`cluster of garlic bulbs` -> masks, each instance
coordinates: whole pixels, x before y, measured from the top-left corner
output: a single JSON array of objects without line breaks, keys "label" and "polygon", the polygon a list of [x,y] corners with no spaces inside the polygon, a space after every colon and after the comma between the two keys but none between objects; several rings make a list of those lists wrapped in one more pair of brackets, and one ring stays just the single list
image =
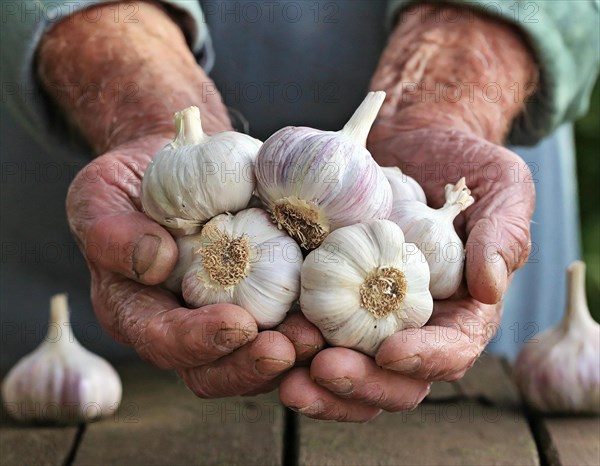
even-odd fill
[{"label": "cluster of garlic bulbs", "polygon": [[[431,316],[434,300],[452,296],[463,276],[464,248],[452,225],[455,217],[474,202],[463,179],[445,187],[446,204],[439,210],[428,208],[422,187],[395,167],[380,168],[365,147],[368,133],[384,100],[385,92],[370,92],[342,130],[334,132],[302,127],[285,127],[263,142],[231,130],[210,136],[203,132],[198,107],[187,108],[175,115],[176,137],[151,161],[143,177],[141,193],[142,210],[176,237],[179,253],[177,264],[163,286],[179,295],[191,307],[222,303],[238,304],[252,314],[261,330],[277,326],[299,300],[301,312],[321,330],[329,344],[353,348],[373,356],[385,338],[402,329],[423,326]],[[87,421],[114,412],[121,399],[121,381],[112,367],[105,361],[86,350],[72,337],[45,341],[36,351],[21,360],[8,374],[1,387],[6,410],[16,418],[74,422]],[[65,294],[52,298],[51,323],[61,326],[69,322]],[[54,403],[58,410],[43,409]]]},{"label": "cluster of garlic bulbs", "polygon": [[[385,92],[370,92],[341,131],[333,132],[304,127],[285,127],[263,142],[231,131],[210,136],[203,134],[198,108],[192,107],[176,114],[177,137],[158,153],[144,175],[141,200],[146,213],[177,236],[180,257],[170,278],[163,284],[192,307],[218,303],[238,304],[252,314],[260,328],[270,328],[280,323],[299,298],[301,311],[321,329],[329,344],[352,347],[372,356],[385,338],[400,329],[423,326],[432,314],[433,298],[445,298],[455,293],[463,274],[464,248],[452,225],[453,218],[474,202],[464,181],[446,187],[446,205],[437,211],[428,207],[422,187],[395,167],[380,167],[366,148],[367,135],[385,98]],[[431,245],[442,243],[445,251],[453,247],[454,255],[439,262],[431,253]],[[304,260],[302,249],[309,254]]]}]

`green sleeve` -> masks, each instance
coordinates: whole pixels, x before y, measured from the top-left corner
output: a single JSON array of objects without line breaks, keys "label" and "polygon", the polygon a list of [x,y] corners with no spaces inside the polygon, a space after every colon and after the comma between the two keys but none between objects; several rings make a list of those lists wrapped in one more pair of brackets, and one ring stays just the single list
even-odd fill
[{"label": "green sleeve", "polygon": [[[511,144],[531,145],[551,133],[562,123],[573,120],[587,113],[590,95],[598,73],[600,58],[599,30],[600,0],[438,0],[456,4],[467,5],[491,15],[497,16],[519,26],[528,40],[540,67],[540,89],[529,101],[525,111],[514,123],[509,138]],[[388,19],[390,25],[403,7],[416,3],[415,0],[389,0]]]},{"label": "green sleeve", "polygon": [[[2,101],[21,124],[29,130],[36,140],[46,147],[51,147],[63,150],[83,149],[84,144],[70,133],[56,117],[55,105],[48,101],[36,78],[34,66],[36,49],[44,33],[54,25],[78,11],[103,3],[116,3],[116,0],[18,0],[2,4],[2,25],[0,53],[2,64],[0,68],[0,77],[2,84]],[[201,65],[208,67],[212,61],[213,53],[207,28],[198,1],[182,0],[161,0],[167,6],[184,31],[190,47],[198,55]],[[132,5],[127,11],[124,4],[119,10],[115,6],[114,14],[119,14],[122,21],[135,21],[135,12]],[[89,20],[94,22],[94,17],[90,15]]]}]

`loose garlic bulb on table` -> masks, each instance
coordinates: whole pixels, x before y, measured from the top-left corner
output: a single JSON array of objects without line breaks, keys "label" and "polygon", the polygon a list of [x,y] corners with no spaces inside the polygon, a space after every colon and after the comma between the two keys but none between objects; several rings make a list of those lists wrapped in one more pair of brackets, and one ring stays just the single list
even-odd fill
[{"label": "loose garlic bulb on table", "polygon": [[394,203],[389,219],[393,221],[401,227],[408,242],[415,243],[424,254],[429,265],[431,275],[430,290],[434,299],[446,299],[456,292],[462,280],[465,257],[464,245],[454,229],[453,222],[458,214],[473,204],[474,199],[466,185],[464,177],[454,185],[448,183],[445,187],[445,195],[446,201],[443,207],[439,209],[432,209],[422,202],[414,201],[400,201]]},{"label": "loose garlic bulb on table", "polygon": [[247,135],[231,131],[218,133],[210,136],[202,131],[199,108],[191,107],[175,114],[176,134],[175,140],[162,149],[149,164],[143,177],[141,199],[144,212],[155,221],[168,228],[176,235],[189,234],[198,231],[200,225],[214,216],[226,212],[235,212],[245,208],[248,204],[255,188],[254,162],[262,142]]},{"label": "loose garlic bulb on table", "polygon": [[260,329],[273,327],[282,321],[293,303],[298,297],[300,289],[300,271],[303,258],[301,250],[295,241],[273,224],[268,213],[260,209],[252,208],[240,212],[235,215],[222,214],[209,221],[193,241],[197,241],[201,245],[195,250],[182,282],[182,294],[188,304],[197,307],[210,304],[223,303],[231,303],[239,305],[252,314]]},{"label": "loose garlic bulb on table", "polygon": [[412,200],[421,202],[425,204],[427,203],[425,194],[422,188],[415,179],[405,174],[398,167],[381,167],[391,186],[393,198],[393,204],[403,200]]},{"label": "loose garlic bulb on table", "polygon": [[82,347],[71,332],[66,294],[60,294],[52,297],[51,301],[50,324],[45,341],[33,352],[21,359],[9,372],[2,384],[2,396],[5,409],[13,418],[23,421],[35,420],[48,422],[73,423],[86,422],[112,414],[118,407],[121,400],[122,388],[119,376],[108,362]]},{"label": "loose garlic bulb on table", "polygon": [[590,316],[585,294],[585,263],[576,260],[567,270],[568,292],[565,317],[559,325],[546,331],[524,346],[521,351],[515,364],[515,375],[516,381],[527,402],[534,408],[542,412],[575,413],[600,413],[600,325]]},{"label": "loose garlic bulb on table", "polygon": [[398,226],[388,220],[373,220],[337,229],[326,238],[320,247],[312,251],[307,257],[302,267],[300,306],[305,316],[320,329],[330,345],[353,348],[373,356],[384,339],[402,329],[423,326],[432,314],[433,300],[429,290],[429,269],[426,259],[414,244],[405,243],[403,233]]},{"label": "loose garlic bulb on table", "polygon": [[278,226],[283,228],[306,249],[312,249],[320,245],[329,232],[341,227],[371,219],[386,218],[390,213],[392,198],[391,188],[383,172],[365,147],[367,136],[386,95],[382,91],[369,93],[344,128],[339,132],[323,131],[305,127],[287,127],[280,130],[267,139],[259,152],[256,163],[257,193],[273,216]]}]

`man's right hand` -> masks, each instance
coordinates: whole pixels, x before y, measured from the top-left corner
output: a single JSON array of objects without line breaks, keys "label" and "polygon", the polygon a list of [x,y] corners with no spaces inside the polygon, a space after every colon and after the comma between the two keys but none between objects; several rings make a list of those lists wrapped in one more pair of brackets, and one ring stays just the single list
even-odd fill
[{"label": "man's right hand", "polygon": [[168,232],[141,212],[140,193],[142,175],[151,158],[168,141],[162,136],[148,136],[127,143],[97,158],[81,171],[71,185],[67,198],[67,211],[70,226],[88,263],[92,278],[91,297],[97,317],[104,328],[118,341],[134,347],[140,356],[163,368],[175,369],[192,391],[200,397],[218,397],[259,393],[274,388],[278,376],[295,365],[296,347],[311,348],[307,343],[322,341],[312,325],[295,315],[280,327],[281,331],[258,331],[253,317],[241,307],[230,304],[215,304],[196,309],[185,308],[173,294],[156,286],[167,278],[177,259],[177,245]]},{"label": "man's right hand", "polygon": [[[309,359],[324,342],[314,327],[299,315],[293,314],[275,331],[259,332],[252,316],[239,306],[223,304],[188,310],[173,294],[156,286],[168,277],[177,259],[177,245],[168,232],[143,214],[140,203],[141,178],[150,160],[174,135],[173,113],[191,105],[200,106],[204,130],[210,134],[231,129],[227,112],[213,83],[197,64],[179,27],[158,3],[139,2],[101,4],[73,15],[57,24],[44,35],[38,49],[38,72],[41,83],[68,121],[79,130],[99,156],[81,171],[72,183],[67,198],[69,224],[88,262],[92,278],[92,302],[100,323],[116,340],[134,347],[142,357],[163,368],[175,369],[194,393],[202,397],[218,397],[265,392],[275,387],[281,373],[293,366],[296,359]],[[126,8],[130,14],[133,7],[135,17],[125,22],[125,15],[115,16],[115,8]]]}]

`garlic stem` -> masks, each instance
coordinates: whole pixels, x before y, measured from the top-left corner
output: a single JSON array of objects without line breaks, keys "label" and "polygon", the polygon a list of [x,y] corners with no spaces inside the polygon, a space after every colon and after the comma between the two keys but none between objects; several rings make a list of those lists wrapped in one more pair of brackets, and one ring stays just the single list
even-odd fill
[{"label": "garlic stem", "polygon": [[573,262],[567,269],[567,303],[565,316],[561,324],[565,330],[571,330],[575,332],[580,332],[582,327],[588,326],[592,323],[595,323],[589,312],[585,290],[585,277],[586,267],[584,262],[578,260]]},{"label": "garlic stem", "polygon": [[68,295],[65,293],[55,295],[51,297],[49,324],[45,341],[48,343],[57,345],[72,344],[79,346],[79,343],[71,332],[68,302]]},{"label": "garlic stem", "polygon": [[445,195],[446,201],[442,209],[447,212],[452,214],[452,220],[461,212],[474,203],[474,199],[471,195],[471,192],[466,185],[465,177],[462,177],[455,185],[447,184],[445,187]]},{"label": "garlic stem", "polygon": [[188,145],[193,145],[198,144],[207,137],[202,128],[199,108],[195,106],[191,106],[179,112],[175,113],[174,118],[176,133],[175,140],[171,143],[172,147],[177,148]]},{"label": "garlic stem", "polygon": [[385,99],[386,93],[383,91],[378,91],[374,92],[369,92],[361,104],[340,132],[362,146],[366,147],[367,136]]},{"label": "garlic stem", "polygon": [[51,325],[55,325],[60,328],[64,325],[69,323],[69,313],[67,301],[67,293],[63,293],[52,296],[51,301],[50,317],[49,322]]}]

